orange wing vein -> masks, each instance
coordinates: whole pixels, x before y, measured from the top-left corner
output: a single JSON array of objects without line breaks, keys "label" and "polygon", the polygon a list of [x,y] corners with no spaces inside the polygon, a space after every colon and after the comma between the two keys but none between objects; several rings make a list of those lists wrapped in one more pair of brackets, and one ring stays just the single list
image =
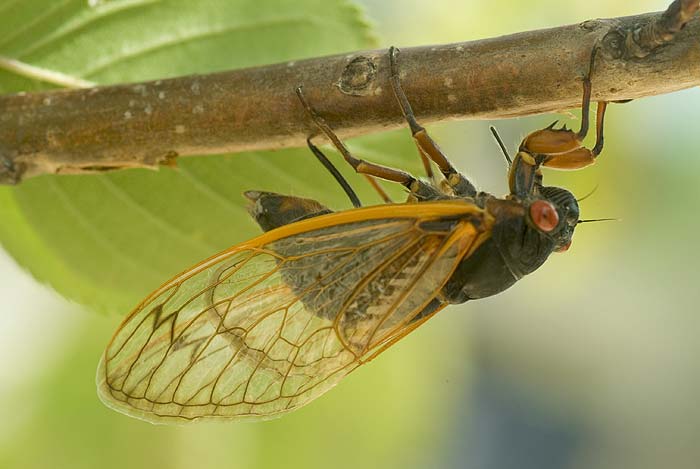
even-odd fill
[{"label": "orange wing vein", "polygon": [[469,203],[433,202],[421,204],[374,207],[329,215],[276,229],[251,241],[233,247],[172,279],[139,305],[121,325],[103,355],[97,377],[100,399],[116,410],[154,423],[185,422],[202,418],[225,419],[270,418],[302,406],[331,388],[345,375],[405,335],[426,319],[417,317],[439,291],[464,256],[470,254],[488,235],[488,215]]}]

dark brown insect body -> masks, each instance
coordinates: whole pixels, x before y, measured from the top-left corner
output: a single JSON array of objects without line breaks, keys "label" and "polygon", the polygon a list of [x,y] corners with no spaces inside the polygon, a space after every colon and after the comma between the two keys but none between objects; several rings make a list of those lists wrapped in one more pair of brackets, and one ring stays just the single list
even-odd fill
[{"label": "dark brown insect body", "polygon": [[[457,268],[436,297],[419,316],[420,318],[446,304],[458,304],[473,299],[483,298],[500,293],[514,284],[521,278],[537,269],[544,263],[551,253],[569,246],[578,217],[578,205],[574,196],[567,191],[557,188],[544,188],[545,192],[557,197],[560,202],[556,204],[545,198],[535,200],[544,200],[556,207],[556,216],[560,221],[550,233],[545,233],[535,225],[522,202],[508,199],[499,199],[489,194],[479,193],[474,203],[489,213],[495,221],[490,229],[490,236],[469,257],[462,259]],[[331,213],[329,209],[312,200],[266,192],[251,192],[245,193],[253,203],[250,212],[262,228],[266,231],[303,219]],[[448,218],[430,222],[430,228],[449,232],[459,220]],[[298,282],[298,277],[290,275],[288,281],[292,283]]]},{"label": "dark brown insect body", "polygon": [[[309,104],[299,87],[297,94],[307,114],[356,171],[365,175],[388,204],[334,213],[317,201],[267,192],[247,191],[251,214],[266,233],[216,255],[171,279],[145,299],[125,320],[106,349],[98,371],[98,394],[107,405],[127,414],[153,422],[184,422],[199,419],[265,419],[294,410],[327,391],[355,368],[367,362],[427,320],[445,306],[498,294],[541,266],[551,253],[568,249],[579,218],[579,206],[573,195],[564,189],[542,185],[541,166],[572,170],[591,164],[602,148],[603,102],[598,105],[597,142],[591,151],[580,144],[587,132],[591,71],[584,79],[583,121],[580,132],[551,126],[528,135],[512,162],[504,149],[509,164],[509,194],[502,199],[479,191],[452,165],[416,120],[398,79],[396,49],[390,49],[390,82],[415,140],[428,175],[428,183],[402,171],[355,158]],[[406,203],[393,204],[373,178],[400,183],[410,192]],[[355,207],[360,205],[356,194],[318,148],[309,141],[309,148],[342,185]],[[443,180],[435,182],[432,164],[439,168]]]}]

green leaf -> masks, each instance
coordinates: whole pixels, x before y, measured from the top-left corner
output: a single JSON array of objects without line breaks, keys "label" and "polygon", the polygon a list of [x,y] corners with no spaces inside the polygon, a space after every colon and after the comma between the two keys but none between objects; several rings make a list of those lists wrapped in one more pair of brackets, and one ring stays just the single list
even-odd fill
[{"label": "green leaf", "polygon": [[[0,243],[40,281],[50,284],[65,296],[100,311],[125,313],[150,291],[175,274],[202,259],[260,232],[245,212],[242,190],[259,189],[312,197],[338,209],[350,206],[338,186],[306,149],[181,159],[178,169],[132,170],[89,176],[44,176],[31,179],[14,188],[0,187]],[[197,2],[176,0],[17,1],[0,4],[0,56],[31,67],[37,73],[24,73],[22,68],[0,68],[0,91],[30,91],[55,86],[51,71],[71,79],[105,83],[134,81],[244,67],[371,47],[373,39],[358,9],[342,0],[304,0],[286,1],[210,0]],[[399,163],[382,157],[392,140],[373,137],[355,145],[364,156],[394,165]],[[367,202],[378,202],[361,179],[348,171],[336,155],[332,155]],[[407,154],[419,167],[410,141],[402,134],[402,151],[390,150],[394,155]]]}]

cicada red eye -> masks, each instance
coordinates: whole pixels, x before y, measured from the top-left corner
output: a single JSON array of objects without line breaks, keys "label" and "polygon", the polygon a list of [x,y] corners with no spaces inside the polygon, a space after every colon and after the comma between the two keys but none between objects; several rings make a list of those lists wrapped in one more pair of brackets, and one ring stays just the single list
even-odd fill
[{"label": "cicada red eye", "polygon": [[538,200],[530,205],[530,215],[531,219],[537,228],[542,231],[547,233],[553,231],[557,226],[559,222],[559,216],[554,205],[547,201],[543,200]]}]

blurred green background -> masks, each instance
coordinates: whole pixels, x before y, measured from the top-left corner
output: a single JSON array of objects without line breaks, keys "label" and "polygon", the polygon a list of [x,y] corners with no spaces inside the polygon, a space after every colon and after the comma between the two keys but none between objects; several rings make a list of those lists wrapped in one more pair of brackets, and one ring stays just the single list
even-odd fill
[{"label": "blurred green background", "polygon": [[[581,196],[599,187],[581,206],[584,218],[617,217],[623,221],[580,226],[570,252],[554,256],[539,270],[500,296],[448,309],[320,399],[282,419],[256,424],[203,424],[186,427],[153,426],[110,411],[95,396],[94,375],[97,360],[121,318],[117,314],[100,315],[65,300],[36,282],[6,254],[0,260],[0,357],[0,467],[34,468],[55,467],[291,468],[424,467],[511,468],[697,468],[700,457],[700,347],[698,217],[700,154],[697,128],[700,117],[700,90],[695,89],[610,107],[605,151],[596,166],[576,173],[546,173],[546,183],[564,186]],[[667,4],[657,1],[612,4],[601,0],[561,1],[360,0],[382,47],[420,45],[477,39],[524,30],[664,9]],[[511,149],[527,132],[551,123],[552,115],[497,122],[449,122],[429,128],[449,156],[484,189],[499,194],[506,191],[504,163],[488,132],[488,124],[496,124]],[[0,0],[0,8],[15,2]],[[249,188],[241,183],[234,193]]]}]

